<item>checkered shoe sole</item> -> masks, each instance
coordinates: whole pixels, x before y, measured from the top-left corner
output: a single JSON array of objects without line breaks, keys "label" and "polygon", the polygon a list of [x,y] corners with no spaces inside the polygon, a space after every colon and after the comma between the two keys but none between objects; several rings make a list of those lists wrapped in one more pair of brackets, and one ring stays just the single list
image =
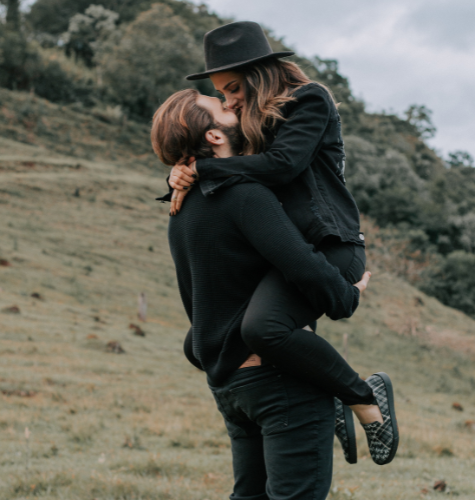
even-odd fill
[{"label": "checkered shoe sole", "polygon": [[371,387],[383,417],[383,423],[375,422],[368,424],[362,424],[366,433],[369,449],[373,460],[376,464],[383,465],[391,462],[395,455],[397,450],[399,438],[397,423],[394,410],[394,398],[392,389],[392,385],[388,376],[384,373],[379,373],[371,376],[366,381]]},{"label": "checkered shoe sole", "polygon": [[334,397],[336,414],[335,425],[335,433],[342,447],[345,459],[348,463],[353,464],[357,463],[356,439],[355,434],[353,418],[351,410],[347,407],[345,408],[341,401]]}]

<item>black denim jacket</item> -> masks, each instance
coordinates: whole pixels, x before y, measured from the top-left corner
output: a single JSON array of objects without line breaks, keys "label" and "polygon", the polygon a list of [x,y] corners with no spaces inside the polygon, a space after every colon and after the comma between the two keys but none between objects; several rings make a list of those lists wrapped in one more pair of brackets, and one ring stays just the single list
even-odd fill
[{"label": "black denim jacket", "polygon": [[[197,161],[197,170],[200,176],[200,187],[204,196],[211,196],[218,190],[237,183],[256,182],[271,188],[276,194],[290,218],[310,243],[317,246],[324,237],[333,235],[345,242],[352,242],[363,245],[364,236],[360,232],[359,214],[355,201],[345,186],[344,172],[345,164],[344,142],[342,138],[340,117],[333,100],[326,89],[314,82],[300,88],[293,94],[296,100],[285,105],[282,111],[285,118],[269,135],[269,145],[265,152],[260,154],[227,158],[217,158],[201,159]],[[169,194],[160,199],[167,201],[171,198]]]}]

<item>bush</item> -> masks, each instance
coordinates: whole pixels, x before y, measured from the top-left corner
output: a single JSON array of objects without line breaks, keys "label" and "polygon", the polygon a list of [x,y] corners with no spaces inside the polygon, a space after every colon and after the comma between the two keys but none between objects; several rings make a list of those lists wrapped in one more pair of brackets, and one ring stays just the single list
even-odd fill
[{"label": "bush", "polygon": [[377,148],[367,141],[359,137],[349,136],[346,141],[349,168],[347,172],[348,186],[354,197],[361,211],[375,218],[379,225],[406,223],[417,226],[421,203],[430,196],[425,182],[415,173],[406,157],[395,150],[389,149],[383,154],[378,152]]},{"label": "bush", "polygon": [[27,41],[21,32],[13,31],[0,24],[0,86],[13,90],[33,90],[38,95],[54,102],[68,103],[80,101],[86,105],[93,105],[94,86],[92,82],[74,79],[67,73],[63,69],[57,61],[45,61],[41,56],[35,44]]},{"label": "bush", "polygon": [[74,80],[64,71],[59,63],[55,61],[44,63],[42,60],[35,73],[30,75],[31,79],[31,84],[36,94],[53,102],[67,103],[80,102],[87,106],[92,106],[94,103],[94,97],[95,91],[93,82],[87,81],[78,81]]},{"label": "bush", "polygon": [[423,274],[423,280],[420,287],[424,292],[434,296],[446,305],[459,309],[470,315],[475,316],[475,255],[464,251],[456,251],[451,253],[446,257],[440,257],[438,264],[431,268],[428,268]]}]

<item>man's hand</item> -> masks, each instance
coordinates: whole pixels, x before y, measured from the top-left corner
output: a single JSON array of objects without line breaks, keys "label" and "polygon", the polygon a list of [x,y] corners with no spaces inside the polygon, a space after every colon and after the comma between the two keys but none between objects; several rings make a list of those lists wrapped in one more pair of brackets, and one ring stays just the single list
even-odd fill
[{"label": "man's hand", "polygon": [[369,271],[365,272],[362,278],[358,283],[354,284],[354,286],[358,288],[360,290],[360,294],[361,293],[366,289],[371,276],[371,272],[367,272]]},{"label": "man's hand", "polygon": [[189,189],[198,179],[198,175],[196,169],[196,163],[195,158],[191,157],[188,165],[184,164],[176,164],[172,169],[170,174],[169,183],[172,188],[179,191],[185,191]]}]

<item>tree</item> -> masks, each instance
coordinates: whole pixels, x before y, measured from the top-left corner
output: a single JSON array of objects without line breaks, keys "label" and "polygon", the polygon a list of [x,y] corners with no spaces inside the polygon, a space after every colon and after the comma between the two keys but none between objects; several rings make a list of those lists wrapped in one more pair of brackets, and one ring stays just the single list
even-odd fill
[{"label": "tree", "polygon": [[475,167],[474,159],[468,152],[459,150],[448,154],[447,165],[451,168]]},{"label": "tree", "polygon": [[[27,17],[36,32],[43,32],[58,36],[67,30],[70,18],[79,13],[84,13],[91,3],[91,0],[37,0],[33,5]],[[203,5],[198,6],[190,1],[182,0],[161,0],[160,3],[167,5],[173,10],[174,14],[179,15],[184,23],[190,28],[195,39],[201,44],[205,33],[226,22],[217,16],[208,12],[207,8]],[[157,3],[158,0],[101,0],[100,5],[119,14],[121,23],[128,23],[132,21],[142,12],[150,9],[152,4]]]},{"label": "tree", "polygon": [[6,21],[7,27],[15,31],[20,31],[20,0],[4,0],[0,3],[6,4],[7,8]]},{"label": "tree", "polygon": [[432,111],[428,109],[425,105],[412,105],[405,111],[406,121],[414,126],[417,131],[422,138],[427,139],[434,137],[436,132],[436,127],[433,125],[431,115],[432,117]]},{"label": "tree", "polygon": [[188,28],[179,17],[174,15],[170,8],[162,4],[154,4],[150,10],[142,13],[125,30],[122,37],[116,45],[112,42],[103,46],[97,57],[98,64],[102,70],[105,85],[111,89],[114,98],[134,115],[149,119],[157,107],[173,92],[193,85],[185,80],[184,76],[195,71],[202,54]]},{"label": "tree", "polygon": [[104,40],[109,35],[116,29],[116,24],[120,15],[99,5],[90,5],[83,14],[75,14],[70,20],[68,30],[64,35],[66,55],[70,56],[71,52],[74,52],[76,60],[81,59],[85,62],[87,66],[92,67],[94,53],[100,40]]},{"label": "tree", "polygon": [[19,0],[4,0],[0,2],[7,6],[6,20],[6,24],[0,24],[0,86],[12,89],[20,89],[28,87],[28,78],[25,71],[25,66],[30,55],[27,42],[25,37],[21,31],[19,4]]},{"label": "tree", "polygon": [[91,4],[91,0],[37,0],[32,6],[30,11],[27,15],[27,19],[35,31],[39,33],[48,33],[52,35],[58,36],[68,30],[69,21],[76,13],[82,13]]},{"label": "tree", "polygon": [[466,251],[471,253],[475,253],[475,212],[469,212],[464,215],[460,216],[454,216],[449,219],[449,221],[456,230],[457,238],[458,242]]}]

